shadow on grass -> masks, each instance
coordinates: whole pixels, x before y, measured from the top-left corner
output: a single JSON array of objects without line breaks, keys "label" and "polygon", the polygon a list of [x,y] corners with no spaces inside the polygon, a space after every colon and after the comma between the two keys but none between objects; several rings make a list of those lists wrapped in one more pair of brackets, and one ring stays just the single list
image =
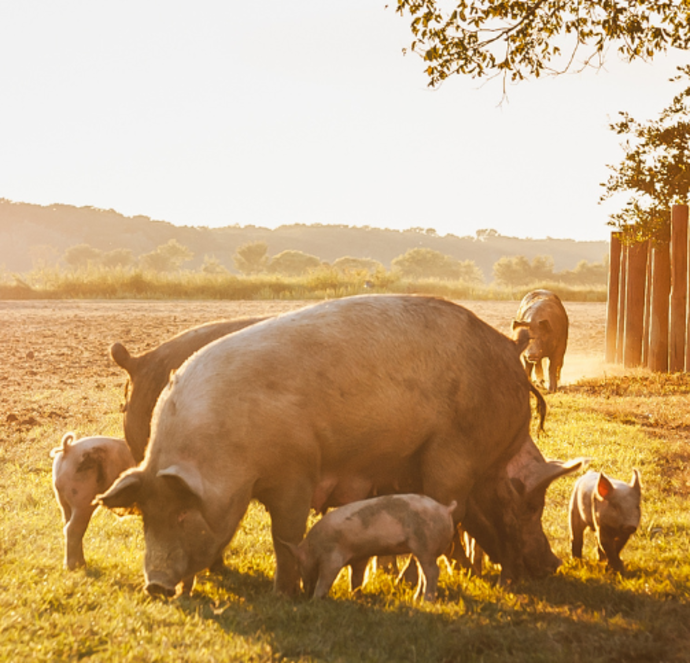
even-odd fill
[{"label": "shadow on grass", "polygon": [[[181,612],[215,622],[224,636],[243,638],[268,644],[277,659],[333,661],[557,661],[646,661],[679,660],[687,653],[687,628],[678,625],[690,624],[690,608],[677,600],[667,601],[639,594],[602,582],[585,581],[565,576],[556,576],[543,581],[523,584],[496,600],[483,599],[456,585],[442,592],[442,599],[433,605],[416,605],[397,595],[368,593],[322,600],[290,599],[272,593],[272,580],[262,573],[247,573],[229,569],[222,574],[205,576],[198,591],[177,600]],[[221,598],[212,598],[217,589]]]}]

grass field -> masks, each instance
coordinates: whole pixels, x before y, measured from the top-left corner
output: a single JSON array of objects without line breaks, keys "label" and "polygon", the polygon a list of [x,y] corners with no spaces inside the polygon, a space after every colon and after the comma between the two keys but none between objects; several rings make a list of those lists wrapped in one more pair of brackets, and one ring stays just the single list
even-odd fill
[{"label": "grass field", "polygon": [[[0,559],[0,660],[189,661],[690,661],[690,379],[685,375],[601,377],[567,385],[560,393],[548,396],[547,432],[536,440],[547,457],[565,459],[586,454],[592,458],[590,467],[628,481],[634,466],[641,470],[643,486],[642,526],[621,553],[628,570],[624,577],[609,574],[596,560],[593,536],[586,536],[584,562],[570,559],[566,507],[576,476],[561,479],[549,489],[543,523],[555,552],[565,563],[553,577],[505,587],[498,584],[498,568],[490,564],[481,578],[443,568],[436,604],[413,604],[411,587],[395,586],[391,576],[379,571],[361,594],[349,597],[344,576],[336,584],[329,599],[323,601],[289,600],[272,594],[273,557],[267,516],[260,505],[253,504],[224,556],[229,569],[222,574],[202,573],[191,596],[168,601],[150,599],[143,593],[141,521],[98,510],[84,539],[88,569],[69,573],[62,568],[63,542],[59,513],[51,487],[49,452],[64,433],[121,435],[122,372],[106,357],[108,343],[119,339],[138,352],[203,319],[210,319],[208,308],[177,304],[133,307],[129,314],[118,308],[56,303],[24,307],[0,306]],[[256,301],[241,309],[242,314],[258,315],[267,309]],[[581,349],[583,331],[575,324],[573,350]],[[300,305],[294,302],[281,304],[273,313]],[[491,302],[480,315],[489,319]],[[232,311],[224,308],[214,318]]]}]

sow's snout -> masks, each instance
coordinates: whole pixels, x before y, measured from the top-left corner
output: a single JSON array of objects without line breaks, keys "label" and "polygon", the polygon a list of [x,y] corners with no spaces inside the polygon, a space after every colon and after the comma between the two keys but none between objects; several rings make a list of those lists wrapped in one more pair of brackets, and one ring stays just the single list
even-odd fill
[{"label": "sow's snout", "polygon": [[145,573],[145,577],[146,581],[145,588],[146,593],[153,597],[160,597],[171,598],[175,596],[177,584],[165,571],[159,570]]},{"label": "sow's snout", "polygon": [[542,555],[534,556],[527,555],[525,559],[525,564],[528,575],[533,578],[538,579],[546,577],[555,573],[562,564],[562,561],[553,553],[549,546],[548,550],[543,551]]},{"label": "sow's snout", "polygon": [[154,597],[158,597],[171,598],[175,596],[176,590],[174,587],[167,586],[157,582],[150,582],[146,585],[145,590],[150,596]]}]

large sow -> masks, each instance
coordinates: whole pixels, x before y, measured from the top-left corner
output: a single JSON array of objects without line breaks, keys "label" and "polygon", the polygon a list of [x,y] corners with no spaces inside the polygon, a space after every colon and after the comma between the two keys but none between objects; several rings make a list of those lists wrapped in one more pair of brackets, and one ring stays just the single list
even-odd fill
[{"label": "large sow", "polygon": [[175,336],[153,349],[138,356],[132,354],[119,342],[111,345],[110,354],[114,361],[128,373],[129,380],[126,386],[125,401],[123,408],[125,438],[137,463],[141,462],[149,439],[151,417],[158,397],[168,382],[172,370],[178,369],[187,358],[202,347],[221,337],[266,319],[262,317],[254,317],[212,322],[189,329]]},{"label": "large sow", "polygon": [[421,492],[446,505],[456,500],[455,523],[463,521],[470,496],[477,490],[473,519],[479,542],[488,530],[487,548],[509,577],[519,577],[524,564],[524,509],[529,507],[507,478],[506,464],[530,440],[530,393],[534,390],[523,369],[515,343],[460,306],[438,298],[382,295],[353,297],[322,303],[261,322],[215,341],[196,353],[175,373],[155,407],[151,441],[142,465],[124,474],[100,499],[109,508],[138,506],[143,516],[146,548],[145,571],[148,592],[173,596],[177,584],[212,564],[231,539],[252,497],[260,500],[270,512],[277,565],[274,585],[279,592],[296,593],[300,577],[293,557],[280,540],[298,545],[303,537],[310,508],[320,510],[386,492]]},{"label": "large sow", "polygon": [[536,290],[527,294],[522,300],[512,326],[515,335],[519,334],[521,329],[526,328],[530,335],[530,342],[522,355],[528,377],[534,370],[538,382],[543,384],[544,379],[542,361],[548,359],[549,392],[556,392],[559,381],[568,339],[569,320],[563,304],[557,295],[547,290]]}]

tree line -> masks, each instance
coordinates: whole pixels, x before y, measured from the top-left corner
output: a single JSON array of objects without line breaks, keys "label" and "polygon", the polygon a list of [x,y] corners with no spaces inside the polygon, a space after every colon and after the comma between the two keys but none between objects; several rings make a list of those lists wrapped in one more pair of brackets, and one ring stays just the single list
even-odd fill
[{"label": "tree line", "polygon": [[[297,277],[322,269],[331,269],[343,274],[361,274],[373,276],[387,271],[382,263],[374,259],[345,256],[328,263],[313,255],[297,250],[285,250],[273,256],[269,255],[267,242],[255,241],[239,245],[232,259],[236,270],[246,276],[272,274],[290,277]],[[139,269],[157,272],[173,272],[183,269],[184,264],[194,257],[193,251],[172,239],[154,250],[136,257],[130,249],[99,250],[87,244],[74,245],[64,252],[63,261],[71,269],[77,270],[94,266],[110,269]],[[554,271],[554,259],[549,256],[537,256],[530,260],[523,255],[501,257],[493,266],[493,278],[497,284],[516,286],[555,281],[570,285],[602,285],[606,283],[608,268],[606,261],[594,264],[582,259],[573,270]],[[473,260],[459,260],[431,248],[411,248],[391,261],[391,272],[410,280],[433,279],[444,281],[459,281],[469,284],[483,284],[485,280],[481,270]],[[199,271],[209,274],[225,274],[231,271],[213,255],[205,255]]]}]

